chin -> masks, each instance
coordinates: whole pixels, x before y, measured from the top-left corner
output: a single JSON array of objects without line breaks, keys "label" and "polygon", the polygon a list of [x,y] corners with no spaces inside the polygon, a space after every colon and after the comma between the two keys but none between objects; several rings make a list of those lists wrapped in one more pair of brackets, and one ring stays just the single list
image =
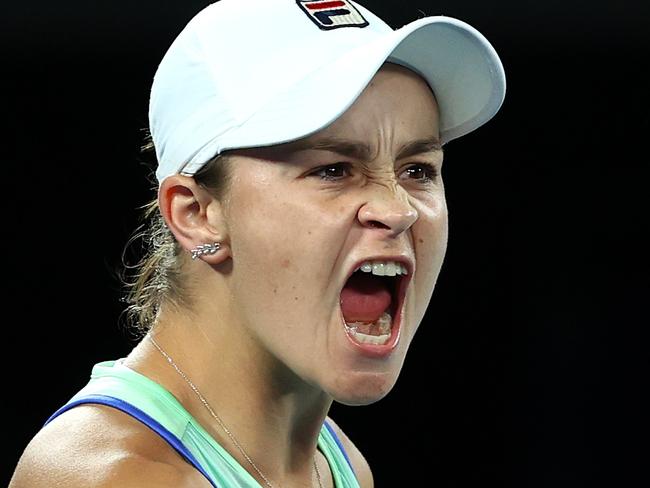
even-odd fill
[{"label": "chin", "polygon": [[328,392],[331,397],[338,403],[349,406],[360,406],[373,404],[384,398],[393,388],[396,382],[398,374],[391,373],[349,372],[342,378],[337,378],[333,387]]}]

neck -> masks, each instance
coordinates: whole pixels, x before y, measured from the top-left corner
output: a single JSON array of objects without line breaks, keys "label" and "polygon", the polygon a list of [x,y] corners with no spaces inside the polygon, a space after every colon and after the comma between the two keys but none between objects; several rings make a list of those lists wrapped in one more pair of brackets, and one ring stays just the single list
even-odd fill
[{"label": "neck", "polygon": [[[168,313],[162,315],[150,334],[156,342],[173,360],[178,367],[191,381],[257,467],[274,486],[312,486],[318,436],[332,402],[332,398],[320,390],[307,384],[277,358],[273,357],[239,326],[210,325],[199,316],[193,316],[191,320],[178,314]],[[264,486],[264,482],[190,386],[146,337],[131,353],[124,364],[158,382],[172,393],[199,423],[254,477]]]}]

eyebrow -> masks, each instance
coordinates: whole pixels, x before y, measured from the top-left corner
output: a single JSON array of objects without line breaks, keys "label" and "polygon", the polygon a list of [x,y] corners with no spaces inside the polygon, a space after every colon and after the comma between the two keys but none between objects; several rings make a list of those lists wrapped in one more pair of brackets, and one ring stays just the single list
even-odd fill
[{"label": "eyebrow", "polygon": [[[297,150],[324,150],[331,151],[344,156],[359,159],[371,159],[372,152],[369,146],[363,142],[340,138],[331,137],[327,137],[311,141],[307,140],[303,140],[293,145],[292,149]],[[401,147],[396,158],[400,159],[420,154],[441,151],[442,145],[439,139],[434,137],[411,141]]]}]

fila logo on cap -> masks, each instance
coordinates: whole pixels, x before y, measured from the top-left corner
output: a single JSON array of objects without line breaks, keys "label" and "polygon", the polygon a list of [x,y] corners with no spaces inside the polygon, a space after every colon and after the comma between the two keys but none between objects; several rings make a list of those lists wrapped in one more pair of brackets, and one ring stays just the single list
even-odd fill
[{"label": "fila logo on cap", "polygon": [[344,27],[366,27],[369,23],[348,0],[297,0],[297,3],[307,15],[320,29],[329,30]]}]

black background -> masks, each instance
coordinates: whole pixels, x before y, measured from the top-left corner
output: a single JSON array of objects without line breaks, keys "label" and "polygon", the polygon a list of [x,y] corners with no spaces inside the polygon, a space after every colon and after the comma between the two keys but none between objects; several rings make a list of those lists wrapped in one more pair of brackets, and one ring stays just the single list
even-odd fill
[{"label": "black background", "polygon": [[[459,17],[480,30],[496,46],[506,69],[509,90],[503,108],[487,126],[447,146],[445,172],[451,230],[447,259],[428,311],[395,389],[382,402],[363,408],[333,406],[332,415],[366,455],[374,471],[377,486],[502,487],[588,487],[649,486],[645,391],[648,387],[649,195],[648,145],[650,125],[650,13],[647,2],[404,0],[397,2],[373,2],[371,8],[396,28],[425,14]],[[4,423],[1,483],[7,481],[24,447],[47,418],[86,383],[93,363],[125,356],[134,344],[117,325],[121,309],[118,283],[112,278],[124,243],[136,225],[137,208],[152,196],[139,149],[146,118],[150,82],[160,58],[179,31],[209,1],[28,2],[3,6],[1,31],[3,132],[2,155],[4,319],[2,416]]]}]

